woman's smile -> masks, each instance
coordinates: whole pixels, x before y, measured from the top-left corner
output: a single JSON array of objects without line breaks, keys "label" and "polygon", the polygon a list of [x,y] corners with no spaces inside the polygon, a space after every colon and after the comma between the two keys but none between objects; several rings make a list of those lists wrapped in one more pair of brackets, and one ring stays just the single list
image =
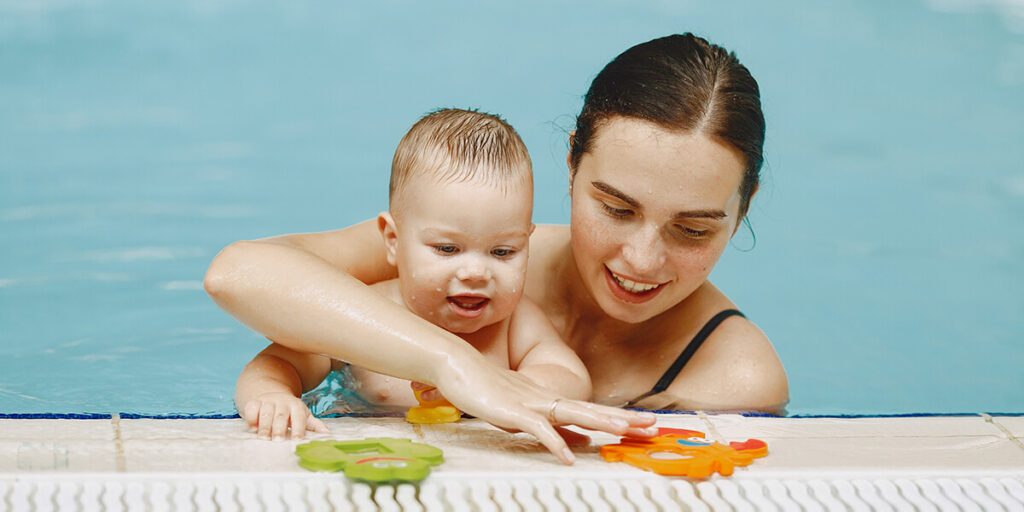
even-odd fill
[{"label": "woman's smile", "polygon": [[646,302],[652,299],[660,293],[668,283],[645,283],[632,280],[615,273],[606,266],[605,271],[606,281],[610,290],[615,297],[623,301],[636,304]]}]

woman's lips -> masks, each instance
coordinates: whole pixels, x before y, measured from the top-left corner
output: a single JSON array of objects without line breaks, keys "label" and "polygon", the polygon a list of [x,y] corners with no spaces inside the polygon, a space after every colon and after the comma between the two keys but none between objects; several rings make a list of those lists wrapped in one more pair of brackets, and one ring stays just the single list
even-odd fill
[{"label": "woman's lips", "polygon": [[625,302],[636,304],[647,302],[660,293],[666,283],[659,284],[654,288],[646,291],[636,292],[624,288],[614,276],[609,268],[605,267],[605,275],[607,284],[610,290],[615,297]]},{"label": "woman's lips", "polygon": [[483,314],[484,310],[491,300],[486,297],[473,295],[457,295],[447,297],[447,300],[453,312],[457,315],[464,318],[475,318]]}]

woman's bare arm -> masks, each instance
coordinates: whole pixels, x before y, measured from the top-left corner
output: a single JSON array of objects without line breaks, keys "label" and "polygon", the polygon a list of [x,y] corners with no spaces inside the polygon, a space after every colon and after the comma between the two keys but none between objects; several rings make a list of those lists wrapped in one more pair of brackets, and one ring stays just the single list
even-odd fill
[{"label": "woman's bare arm", "polygon": [[[501,427],[514,428],[533,434],[564,462],[571,462],[573,457],[544,415],[557,394],[536,386],[518,386],[518,376],[485,360],[483,356],[460,338],[420,318],[370,289],[366,284],[396,276],[387,264],[382,241],[372,220],[339,231],[278,237],[263,240],[235,242],[223,250],[212,262],[203,285],[217,304],[248,326],[280,344],[297,351],[326,355],[381,373],[433,385],[458,408]],[[559,403],[559,422],[621,434],[631,427],[646,427],[654,422],[653,416],[566,400]]]},{"label": "woman's bare arm", "polygon": [[468,360],[482,359],[478,353],[457,337],[410,313],[367,287],[364,283],[392,277],[395,271],[388,269],[381,242],[373,222],[365,222],[340,231],[287,236],[254,241],[237,242],[227,247],[214,259],[204,281],[205,288],[217,304],[248,326],[280,344],[301,352],[327,355],[382,373],[407,377],[433,384],[437,380],[435,370],[447,364],[449,358]]}]

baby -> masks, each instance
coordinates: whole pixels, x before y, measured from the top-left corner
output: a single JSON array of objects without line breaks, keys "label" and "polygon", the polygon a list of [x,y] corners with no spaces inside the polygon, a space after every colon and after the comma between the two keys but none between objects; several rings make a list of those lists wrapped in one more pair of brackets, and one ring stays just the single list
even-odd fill
[{"label": "baby", "polygon": [[[494,363],[513,370],[569,399],[589,399],[592,387],[583,363],[562,340],[541,309],[523,296],[532,214],[532,169],[527,149],[514,129],[497,116],[468,110],[442,109],[420,118],[399,143],[392,164],[388,212],[379,214],[377,221],[390,264],[397,267],[398,278],[373,285],[374,289],[422,318],[462,338]],[[244,368],[237,385],[236,404],[245,420],[264,438],[303,437],[306,429],[326,433],[326,426],[311,414],[299,394],[319,384],[338,363],[322,355],[300,353],[273,343]],[[409,382],[359,368],[351,368],[363,399],[372,404],[409,407],[418,403]]]}]

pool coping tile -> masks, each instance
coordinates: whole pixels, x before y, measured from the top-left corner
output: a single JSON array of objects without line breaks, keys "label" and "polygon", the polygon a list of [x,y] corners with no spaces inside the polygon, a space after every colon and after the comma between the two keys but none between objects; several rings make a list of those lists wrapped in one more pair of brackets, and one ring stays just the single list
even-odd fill
[{"label": "pool coping tile", "polygon": [[0,419],[0,441],[46,441],[58,439],[63,440],[70,439],[88,441],[112,441],[116,438],[111,423],[111,419],[107,419],[65,420],[43,419]]},{"label": "pool coping tile", "polygon": [[934,437],[987,436],[1007,437],[1004,431],[981,416],[872,418],[804,418],[748,417],[732,414],[706,415],[708,421],[714,428],[714,434],[720,441],[751,437],[779,439],[790,438],[905,438]]}]

